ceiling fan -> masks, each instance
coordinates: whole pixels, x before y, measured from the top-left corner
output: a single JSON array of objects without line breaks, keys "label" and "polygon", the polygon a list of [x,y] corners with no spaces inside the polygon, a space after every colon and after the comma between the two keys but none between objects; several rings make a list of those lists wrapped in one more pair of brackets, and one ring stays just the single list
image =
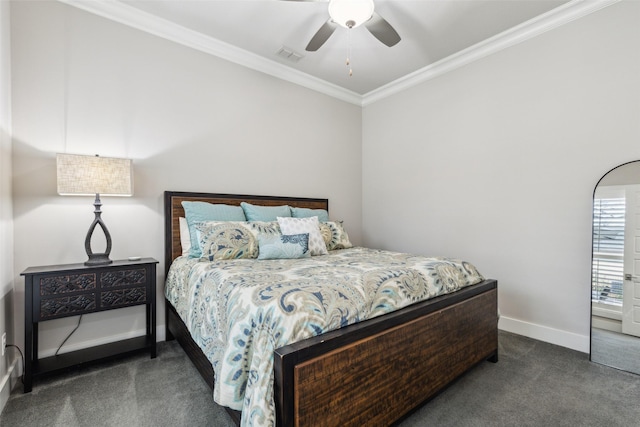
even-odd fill
[{"label": "ceiling fan", "polygon": [[[374,37],[384,44],[390,47],[398,43],[402,39],[396,31],[387,21],[374,11],[374,5],[373,0],[329,0],[328,10],[330,17],[320,28],[311,39],[305,49],[307,51],[317,51],[328,39],[339,25],[345,28],[352,29],[364,25]],[[294,1],[315,2],[324,0],[283,0],[286,1]]]}]

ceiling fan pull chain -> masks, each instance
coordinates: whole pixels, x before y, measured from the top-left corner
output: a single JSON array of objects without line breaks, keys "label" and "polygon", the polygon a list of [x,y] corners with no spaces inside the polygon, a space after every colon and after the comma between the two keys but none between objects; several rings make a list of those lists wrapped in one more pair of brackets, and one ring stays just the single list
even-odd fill
[{"label": "ceiling fan pull chain", "polygon": [[351,65],[351,59],[350,61],[351,55],[351,33],[352,27],[348,27],[348,47],[347,52],[346,65],[349,69],[349,77],[352,77],[353,73]]}]

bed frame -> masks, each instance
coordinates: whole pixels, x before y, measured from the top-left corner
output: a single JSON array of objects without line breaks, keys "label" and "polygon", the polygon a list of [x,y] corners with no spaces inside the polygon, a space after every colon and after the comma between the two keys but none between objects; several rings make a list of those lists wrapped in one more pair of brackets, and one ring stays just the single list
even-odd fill
[{"label": "bed frame", "polygon": [[[389,425],[405,417],[436,395],[461,375],[484,360],[498,362],[497,297],[497,280],[487,280],[479,284],[398,310],[394,312],[277,349],[274,354],[274,391],[278,426],[354,425]],[[243,201],[258,205],[272,206],[286,204],[292,206],[328,210],[328,200],[320,199],[175,192],[165,192],[165,274],[174,258],[181,254],[178,217],[184,216],[181,201],[200,201],[236,205]],[[190,335],[172,305],[166,301],[167,340],[176,338],[208,384],[213,389],[213,367]],[[227,409],[236,423],[240,423],[240,412]]]}]

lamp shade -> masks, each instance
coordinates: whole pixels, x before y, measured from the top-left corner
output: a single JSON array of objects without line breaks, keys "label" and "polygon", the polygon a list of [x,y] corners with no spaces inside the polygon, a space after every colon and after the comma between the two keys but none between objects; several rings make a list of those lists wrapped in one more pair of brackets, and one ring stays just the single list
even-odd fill
[{"label": "lamp shade", "polygon": [[57,154],[57,192],[61,195],[94,195],[98,194],[106,196],[131,196],[133,192],[133,182],[132,163],[131,159],[125,159],[83,155],[63,154]]}]

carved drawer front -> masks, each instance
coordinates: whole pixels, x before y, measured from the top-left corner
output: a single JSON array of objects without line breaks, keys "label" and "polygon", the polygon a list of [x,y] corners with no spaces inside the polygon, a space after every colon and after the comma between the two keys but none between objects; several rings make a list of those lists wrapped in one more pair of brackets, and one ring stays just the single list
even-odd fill
[{"label": "carved drawer front", "polygon": [[102,292],[100,296],[100,303],[103,308],[110,307],[120,307],[143,304],[147,302],[147,298],[146,287],[133,287],[135,288],[120,289],[116,289]]},{"label": "carved drawer front", "polygon": [[45,320],[51,318],[61,317],[88,312],[92,311],[96,309],[96,293],[84,293],[79,295],[54,298],[48,298],[40,300],[40,319]]},{"label": "carved drawer front", "polygon": [[134,285],[144,285],[146,282],[146,268],[131,268],[131,269],[112,271],[100,272],[100,285],[102,289],[122,287]]},{"label": "carved drawer front", "polygon": [[96,289],[96,273],[87,273],[85,274],[69,274],[54,276],[47,276],[40,278],[40,285],[39,287],[41,296],[56,295],[74,292],[79,292]]}]

